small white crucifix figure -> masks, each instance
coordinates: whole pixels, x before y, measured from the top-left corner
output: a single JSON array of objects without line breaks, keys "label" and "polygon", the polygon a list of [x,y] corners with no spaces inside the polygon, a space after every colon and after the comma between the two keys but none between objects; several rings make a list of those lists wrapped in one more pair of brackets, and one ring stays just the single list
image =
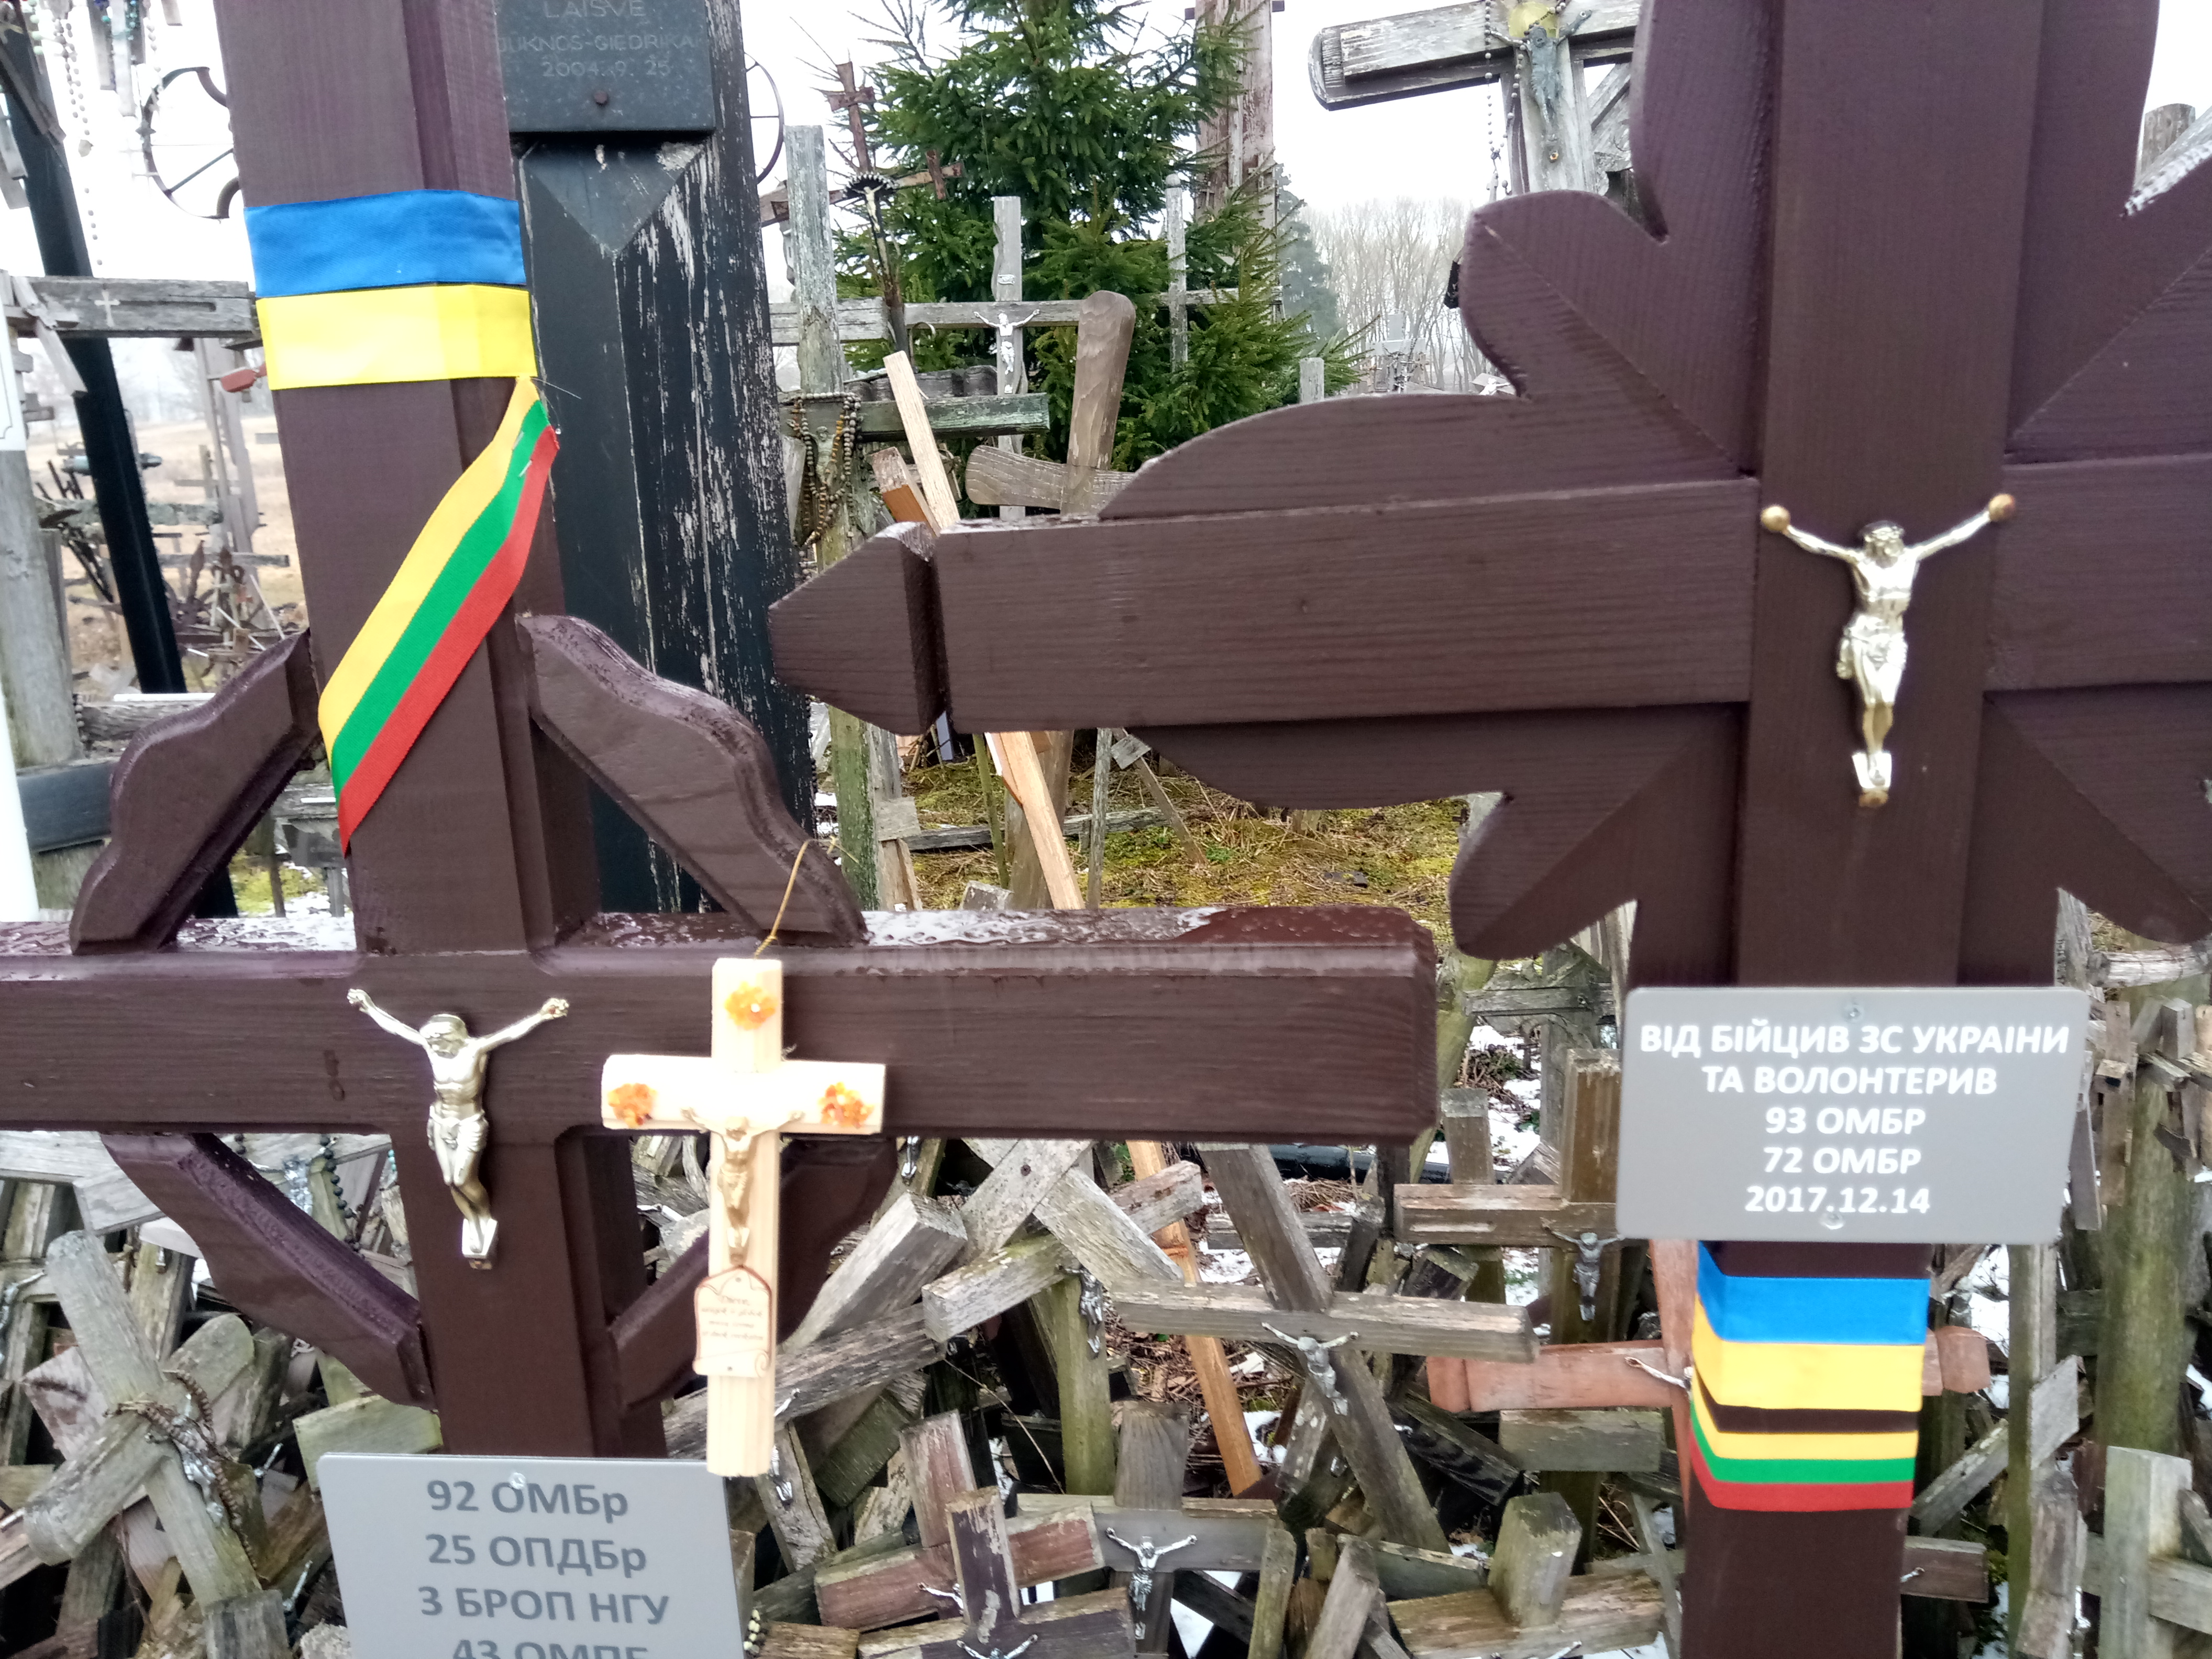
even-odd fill
[{"label": "small white crucifix figure", "polygon": [[880,1064],[787,1060],[782,1050],[784,989],[781,962],[764,957],[719,959],[713,970],[710,1054],[706,1057],[616,1054],[605,1060],[602,1083],[603,1120],[609,1127],[656,1133],[708,1132],[713,1137],[708,1277],[696,1293],[697,1370],[708,1378],[708,1467],[723,1477],[769,1473],[776,1419],[774,1389],[781,1133],[875,1134],[881,1131],[885,1070]]},{"label": "small white crucifix figure", "polygon": [[1892,757],[1884,745],[1893,720],[1906,659],[1905,619],[1919,566],[1927,559],[1971,539],[1990,525],[2009,518],[2016,507],[2013,496],[1999,494],[1981,512],[1927,542],[1908,545],[1899,525],[1883,520],[1866,526],[1859,548],[1841,546],[1795,527],[1789,510],[1778,505],[1767,506],[1759,516],[1762,527],[1808,551],[1839,560],[1850,568],[1859,602],[1841,637],[1835,671],[1839,678],[1854,682],[1861,705],[1863,750],[1853,757],[1863,807],[1885,805],[1893,783]]}]

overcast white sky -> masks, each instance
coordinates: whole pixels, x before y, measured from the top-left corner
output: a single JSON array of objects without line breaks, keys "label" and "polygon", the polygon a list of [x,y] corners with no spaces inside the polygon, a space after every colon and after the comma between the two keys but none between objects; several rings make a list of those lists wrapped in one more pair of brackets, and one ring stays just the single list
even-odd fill
[{"label": "overcast white sky", "polygon": [[[1301,196],[1320,206],[1396,195],[1480,198],[1488,191],[1486,92],[1461,91],[1334,114],[1319,108],[1309,88],[1304,59],[1314,33],[1326,25],[1409,8],[1408,0],[1293,0],[1275,17],[1278,151]],[[88,6],[71,7],[80,95],[73,95],[65,61],[53,59],[64,121],[81,153],[72,157],[100,270],[107,275],[246,277],[251,273],[239,222],[211,222],[168,205],[145,177],[134,116],[125,118],[115,93],[97,90],[88,62]],[[792,123],[836,123],[823,98],[821,65],[849,57],[864,64],[874,56],[872,1],[853,9],[840,0],[741,0],[749,52],[776,77]],[[2149,101],[2212,106],[2212,8],[2197,0],[2168,0]],[[224,120],[188,77],[168,90],[156,155],[173,179],[220,153]],[[167,70],[201,63],[220,66],[210,0],[182,0],[183,28],[152,24],[150,61],[138,70],[142,92]],[[38,268],[26,213],[0,210],[0,264],[21,270]],[[1186,0],[1140,0],[1156,29],[1180,29]],[[205,212],[226,170],[220,165],[186,192],[188,204]],[[52,28],[52,7],[39,9]]]}]

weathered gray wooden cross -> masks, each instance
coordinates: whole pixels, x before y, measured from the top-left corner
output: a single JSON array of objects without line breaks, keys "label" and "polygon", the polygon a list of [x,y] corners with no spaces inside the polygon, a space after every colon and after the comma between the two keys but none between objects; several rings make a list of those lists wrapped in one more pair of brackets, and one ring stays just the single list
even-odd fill
[{"label": "weathered gray wooden cross", "polygon": [[[784,603],[778,665],[787,681],[906,724],[1121,726],[1239,797],[1322,809],[1495,789],[1509,797],[1461,858],[1451,901],[1461,948],[1485,957],[1531,954],[1634,897],[1633,979],[1641,983],[2045,983],[2060,886],[2135,931],[2175,941],[2212,932],[2212,850],[2203,782],[2212,769],[2212,603],[2197,580],[2212,495],[2211,169],[2135,200],[2136,129],[2157,23],[2154,2],[1928,8],[1911,0],[1652,0],[1638,38],[1633,146],[1645,222],[1583,192],[1534,193],[1477,213],[1464,257],[1469,329],[1520,396],[1330,400],[1213,432],[1145,468],[1094,523],[961,527],[927,553],[869,548]],[[1888,1653],[1893,1642],[1900,1524],[1889,1512],[1742,1516],[1698,1493],[1686,1641],[1699,1655]],[[1887,520],[1916,541],[1957,526],[2001,493],[2019,510],[1919,573],[1886,806],[1862,806],[1850,769],[1861,712],[1836,663],[1854,598],[1846,573],[1760,528],[1764,506],[1838,544]],[[871,675],[839,651],[784,649],[842,624]],[[1837,1250],[1823,1272],[1914,1271]]]},{"label": "weathered gray wooden cross", "polygon": [[[1605,192],[1607,173],[1626,165],[1632,54],[1644,0],[1528,0],[1510,6],[1499,0],[1462,0],[1462,3],[1326,27],[1317,33],[1310,51],[1310,71],[1314,94],[1325,109],[1346,109],[1462,88],[1500,83],[1504,90],[1512,192],[1565,189]],[[1585,89],[1581,71],[1601,64],[1612,66],[1598,85]]]}]

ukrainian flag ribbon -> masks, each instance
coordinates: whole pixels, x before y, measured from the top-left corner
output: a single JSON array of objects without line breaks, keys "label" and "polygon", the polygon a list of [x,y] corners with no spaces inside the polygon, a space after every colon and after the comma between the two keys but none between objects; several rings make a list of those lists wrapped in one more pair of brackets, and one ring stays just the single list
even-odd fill
[{"label": "ukrainian flag ribbon", "polygon": [[1911,1504],[1926,1329],[1926,1276],[1825,1278],[1770,1271],[1787,1262],[1772,1248],[1723,1244],[1699,1248],[1691,1413],[1693,1443],[1682,1449],[1709,1500],[1723,1509],[1797,1512],[1902,1508]]},{"label": "ukrainian flag ribbon", "polygon": [[252,252],[269,384],[273,390],[455,379],[532,377],[537,370],[517,202],[465,191],[426,190],[249,208],[245,216]]},{"label": "ukrainian flag ribbon", "polygon": [[520,378],[499,431],[443,498],[322,691],[318,710],[337,798],[342,845],[370,810],[514,592],[527,559],[557,441],[532,380]]},{"label": "ukrainian flag ribbon", "polygon": [[517,202],[472,192],[424,190],[247,209],[269,383],[276,390],[478,378],[513,378],[515,389],[499,431],[442,499],[323,690],[318,711],[337,797],[342,845],[370,811],[511,598],[526,562],[557,441],[532,381],[537,368]]}]

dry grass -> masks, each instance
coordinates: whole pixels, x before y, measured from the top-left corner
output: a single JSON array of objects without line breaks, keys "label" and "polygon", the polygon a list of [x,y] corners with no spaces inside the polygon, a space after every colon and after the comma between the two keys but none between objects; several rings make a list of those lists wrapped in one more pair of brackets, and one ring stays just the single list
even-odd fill
[{"label": "dry grass", "polygon": [[[1448,938],[1448,884],[1465,810],[1460,800],[1304,815],[1297,834],[1285,817],[1236,800],[1170,767],[1163,769],[1163,785],[1206,852],[1204,864],[1194,864],[1165,826],[1110,835],[1106,842],[1102,892],[1108,907],[1145,906],[1377,904],[1401,908]],[[973,764],[911,769],[907,781],[927,828],[972,825],[985,822],[982,785]],[[927,906],[957,907],[967,882],[998,880],[993,854],[988,850],[916,854],[915,862]],[[1117,774],[1112,786],[1112,811],[1146,806],[1136,780]],[[1092,785],[1091,769],[1085,766],[1073,775],[1069,798],[1077,811],[1088,811]],[[1081,875],[1083,848],[1074,851]]]}]

